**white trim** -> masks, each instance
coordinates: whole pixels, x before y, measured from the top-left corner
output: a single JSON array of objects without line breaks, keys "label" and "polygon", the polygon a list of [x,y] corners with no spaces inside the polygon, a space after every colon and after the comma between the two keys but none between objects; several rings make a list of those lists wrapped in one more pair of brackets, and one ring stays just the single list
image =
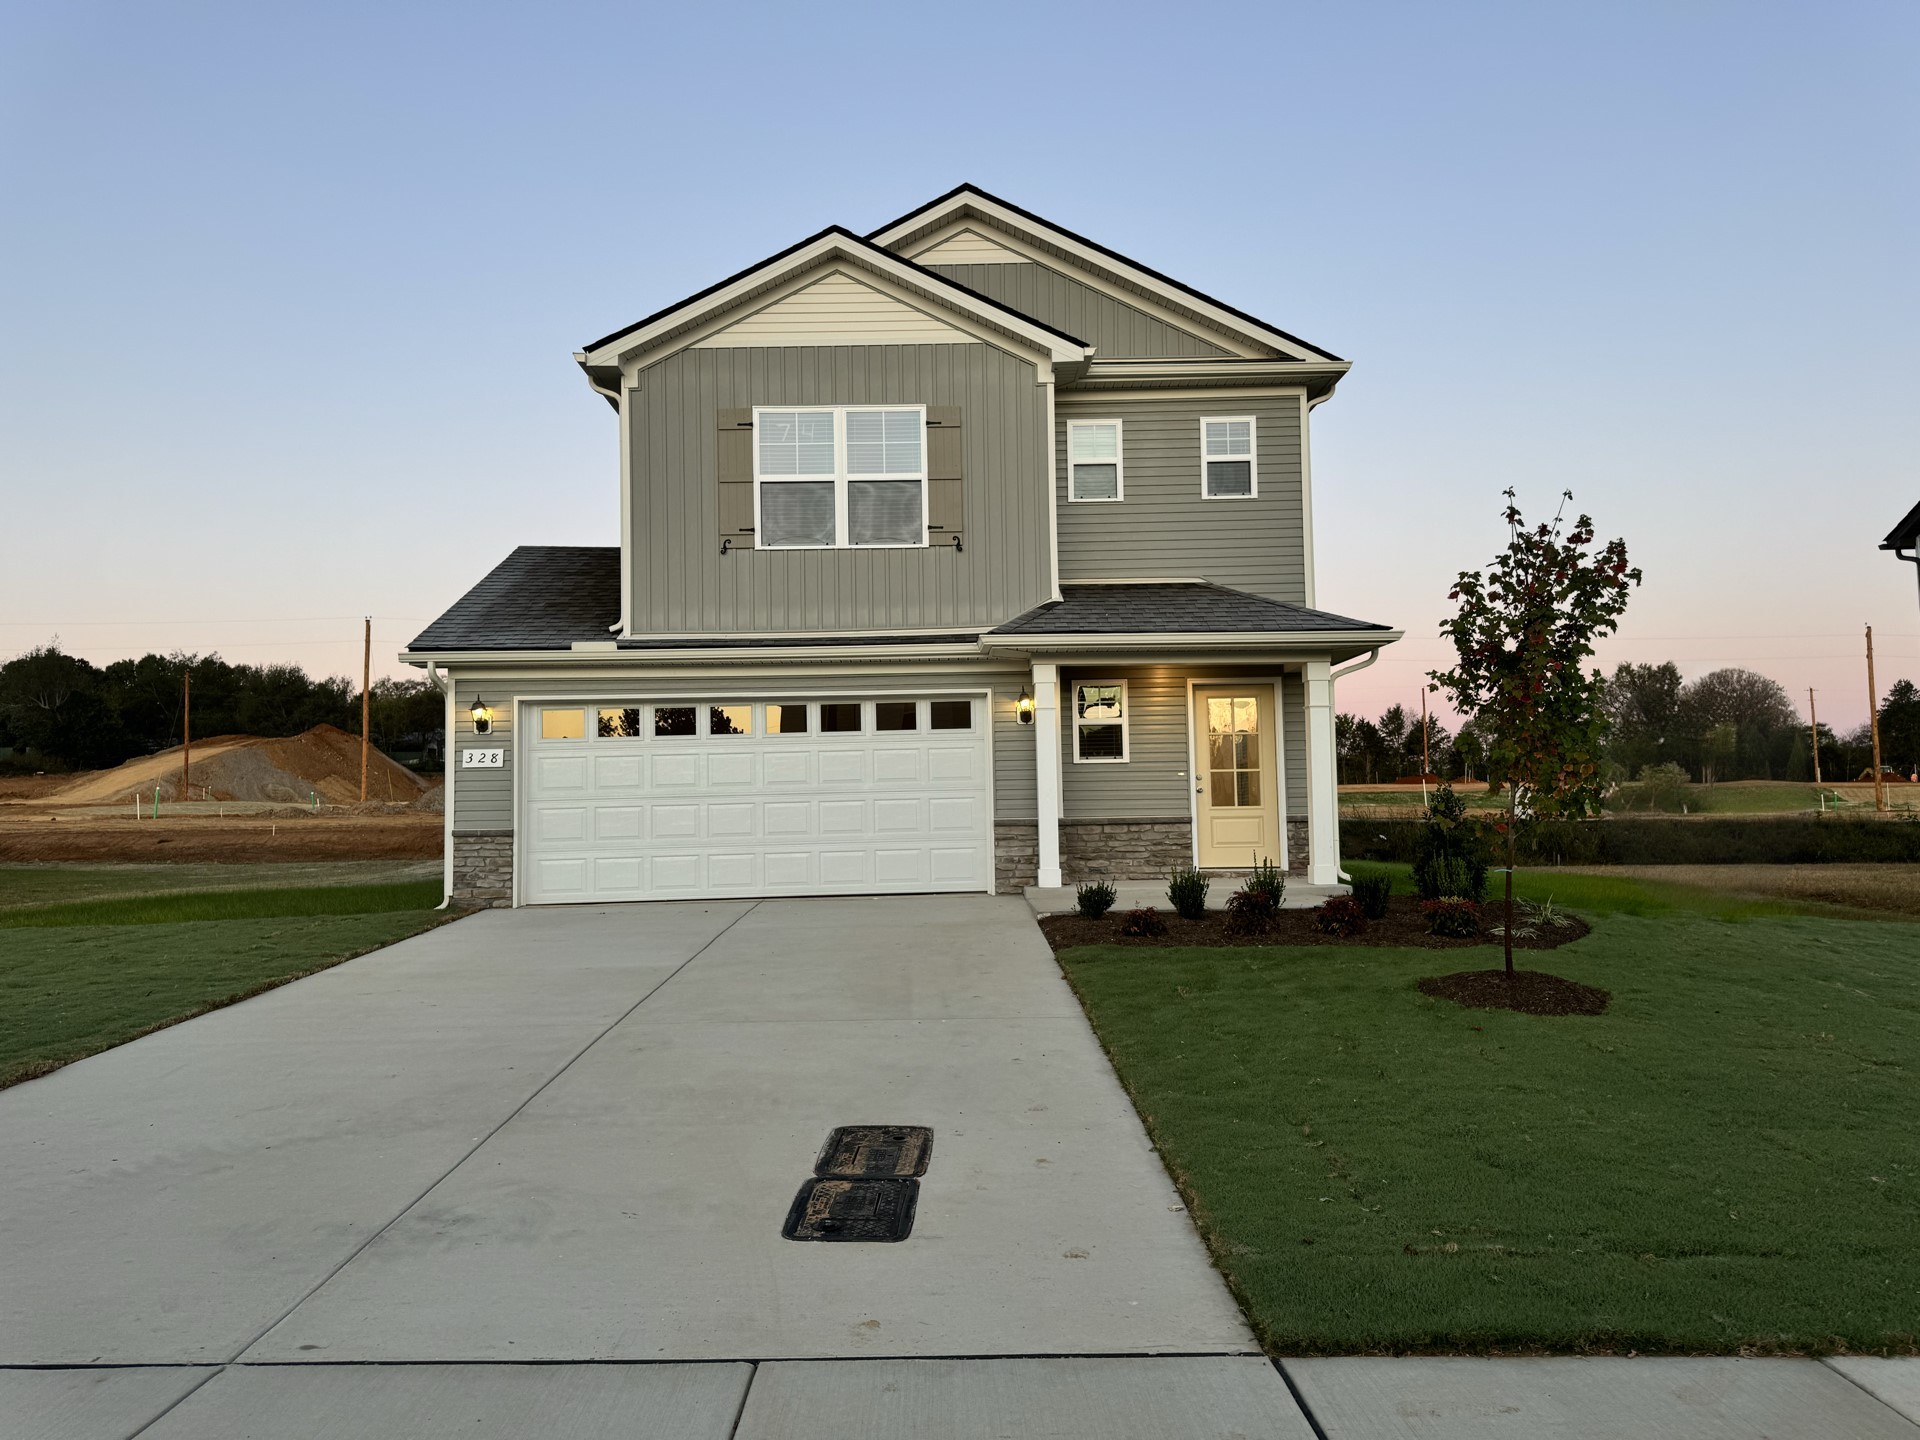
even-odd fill
[{"label": "white trim", "polygon": [[1306,387],[1251,385],[1244,387],[1211,387],[1150,389],[1098,388],[1078,382],[1063,387],[1059,395],[1064,405],[1082,404],[1091,407],[1110,403],[1156,401],[1178,404],[1203,400],[1223,400],[1240,401],[1285,398],[1293,396],[1307,397]]},{"label": "white trim", "polygon": [[[443,905],[450,905],[454,899],[455,873],[454,824],[455,820],[455,773],[457,769],[456,732],[457,717],[455,698],[457,683],[452,672],[443,672],[442,680],[445,698],[445,712],[442,753],[443,763]],[[434,676],[430,666],[428,675]]]},{"label": "white trim", "polygon": [[[1111,294],[1151,313],[1150,306],[1193,316],[1181,328],[1190,328],[1195,318],[1226,333],[1302,359],[1324,359],[1326,355],[1263,324],[1237,315],[1145,272],[1135,264],[1093,248],[1045,222],[1018,215],[973,190],[964,190],[948,199],[942,211],[923,210],[869,237],[874,243],[890,247],[900,235],[923,231],[913,242],[915,255],[946,237],[935,227],[959,228],[968,222],[966,211],[991,222],[995,240],[1035,257],[1036,263],[1051,264],[1027,237],[1036,234],[1095,277],[1124,276],[1128,284],[1123,288],[1107,278],[1104,286]],[[1134,295],[1135,287],[1146,295]]]},{"label": "white trim", "polygon": [[1307,722],[1303,738],[1308,781],[1309,884],[1332,885],[1340,882],[1337,753],[1335,742],[1333,685],[1328,659],[1313,659],[1302,664],[1303,693]]},{"label": "white trim", "polygon": [[[1078,764],[1124,764],[1130,762],[1130,722],[1131,714],[1128,682],[1124,679],[1083,679],[1077,677],[1068,683],[1067,723],[1072,735],[1073,763]],[[1085,724],[1112,724],[1110,721],[1082,721],[1079,710],[1079,692],[1082,686],[1116,687],[1119,691],[1121,739],[1122,743],[1120,756],[1088,757],[1081,755],[1081,731]]]},{"label": "white trim", "polygon": [[1046,375],[1039,380],[1045,390],[1046,410],[1046,428],[1045,447],[1048,475],[1048,527],[1051,600],[1056,602],[1062,599],[1060,564],[1059,524],[1058,450],[1055,441],[1057,433],[1056,405],[1057,387],[1052,375]]},{"label": "white trim", "polygon": [[1280,854],[1278,868],[1284,877],[1290,870],[1286,806],[1286,763],[1282,672],[1262,677],[1187,676],[1187,696],[1188,764],[1192,787],[1190,798],[1191,864],[1200,869],[1198,813],[1200,786],[1204,783],[1195,725],[1195,689],[1202,687],[1264,687],[1271,690],[1273,698],[1273,736],[1275,767],[1275,811]]},{"label": "white trim", "polygon": [[[769,405],[752,407],[755,548],[763,550],[878,550],[929,547],[928,512],[929,442],[926,435],[926,405],[845,404],[841,405]],[[834,466],[832,475],[808,474],[763,476],[760,469],[761,451],[759,421],[763,413],[830,414],[834,417]],[[918,542],[855,545],[851,539],[848,500],[849,485],[857,482],[918,480],[921,516]],[[779,545],[766,542],[767,532],[761,514],[761,495],[763,484],[799,484],[826,482],[834,486],[835,540],[832,545]],[[899,412],[916,414],[920,465],[916,476],[905,472],[853,475],[848,468],[848,417],[855,412]]]},{"label": "white trim", "polygon": [[[1124,500],[1124,421],[1120,418],[1075,417],[1065,420],[1065,437],[1068,473],[1068,503],[1118,503]],[[1076,462],[1073,451],[1074,430],[1110,425],[1114,429],[1114,463],[1116,471],[1116,494],[1110,497],[1082,497],[1076,494],[1075,471],[1078,463],[1095,464],[1102,463],[1097,461]]]},{"label": "white trim", "polygon": [[1036,662],[1032,667],[1036,773],[1037,884],[1044,889],[1061,886],[1059,835],[1063,803],[1063,789],[1060,759],[1061,731],[1059,666],[1049,662]]},{"label": "white trim", "polygon": [[1317,584],[1316,579],[1312,476],[1310,452],[1309,420],[1313,406],[1303,391],[1300,397],[1299,430],[1303,561],[1302,568],[1304,606],[1316,609]]},{"label": "white trim", "polygon": [[[1199,419],[1199,427],[1201,466],[1201,498],[1209,500],[1242,500],[1259,498],[1259,477],[1258,454],[1259,436],[1258,417],[1249,415],[1239,416],[1204,416]],[[1249,465],[1249,491],[1244,494],[1213,494],[1210,490],[1210,463],[1215,460],[1231,462],[1240,458],[1235,454],[1211,455],[1208,449],[1207,426],[1211,424],[1233,424],[1244,423],[1248,426],[1248,449],[1246,457]]]}]

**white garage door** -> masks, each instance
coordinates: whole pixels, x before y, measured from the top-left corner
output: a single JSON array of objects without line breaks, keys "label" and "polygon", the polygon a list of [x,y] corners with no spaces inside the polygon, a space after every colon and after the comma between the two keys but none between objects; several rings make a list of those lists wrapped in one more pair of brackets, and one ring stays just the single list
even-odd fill
[{"label": "white garage door", "polygon": [[942,697],[749,702],[609,700],[577,703],[526,703],[521,717],[524,770],[520,899],[529,904],[711,897],[986,890],[992,879],[992,832],[986,707],[983,697]]}]

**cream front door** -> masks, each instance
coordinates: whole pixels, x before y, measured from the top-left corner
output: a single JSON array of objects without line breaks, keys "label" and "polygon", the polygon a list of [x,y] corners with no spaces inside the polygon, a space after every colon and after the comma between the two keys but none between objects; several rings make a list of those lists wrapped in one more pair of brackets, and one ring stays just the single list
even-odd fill
[{"label": "cream front door", "polygon": [[1198,752],[1195,758],[1198,864],[1204,868],[1247,868],[1263,860],[1283,864],[1278,817],[1275,688],[1269,684],[1195,687],[1194,730]]}]

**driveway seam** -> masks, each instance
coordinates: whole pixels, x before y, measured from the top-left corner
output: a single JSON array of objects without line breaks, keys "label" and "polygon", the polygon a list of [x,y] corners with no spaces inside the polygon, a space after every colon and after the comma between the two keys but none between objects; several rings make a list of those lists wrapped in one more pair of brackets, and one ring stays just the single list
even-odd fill
[{"label": "driveway seam", "polygon": [[299,1309],[460,1168],[551,1085],[569,1071],[590,1050],[763,903],[755,900],[737,915],[592,1038],[437,1177],[332,1268],[288,1308],[244,1342],[226,1363],[240,1363],[241,1357]]},{"label": "driveway seam", "polygon": [[133,1431],[129,1432],[127,1440],[135,1440],[139,1435],[143,1434],[225,1371],[226,1363],[210,1367],[210,1373]]},{"label": "driveway seam", "polygon": [[1275,1358],[1271,1363],[1282,1379],[1299,1411],[1317,1440],[1329,1440],[1328,1435],[1282,1360]]},{"label": "driveway seam", "polygon": [[749,1362],[749,1374],[746,1383],[743,1387],[733,1420],[728,1432],[728,1440],[734,1440],[744,1419],[745,1412],[751,1391],[757,1379],[760,1362]]},{"label": "driveway seam", "polygon": [[1821,1357],[1817,1363],[1884,1407],[1897,1417],[1920,1432],[1920,1423],[1863,1384],[1852,1376],[1834,1366],[1831,1362],[1833,1357]]}]

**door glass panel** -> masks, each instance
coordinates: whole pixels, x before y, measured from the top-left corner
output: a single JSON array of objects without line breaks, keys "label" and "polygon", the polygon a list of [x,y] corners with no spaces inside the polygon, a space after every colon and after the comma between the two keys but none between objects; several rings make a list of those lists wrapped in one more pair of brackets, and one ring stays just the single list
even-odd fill
[{"label": "door glass panel", "polygon": [[930,703],[930,714],[931,728],[935,730],[969,730],[972,725],[972,702],[968,700],[935,700]]},{"label": "door glass panel", "polygon": [[584,722],[585,713],[582,708],[565,709],[543,709],[541,713],[541,737],[548,740],[561,739],[582,739],[585,733]]},{"label": "door glass panel", "polygon": [[709,707],[709,734],[713,736],[732,735],[749,735],[751,731],[751,705],[716,705]]},{"label": "door glass panel", "polygon": [[917,701],[882,701],[875,704],[875,726],[877,731],[910,731],[917,729]]},{"label": "door glass panel", "polygon": [[696,733],[695,718],[697,713],[692,705],[654,708],[654,734],[658,737],[692,736]]},{"label": "door glass panel", "polygon": [[617,708],[603,708],[598,709],[597,733],[600,738],[637,737],[641,734],[641,712],[637,707]]},{"label": "door glass panel", "polygon": [[766,708],[766,721],[768,734],[803,734],[808,732],[808,707],[803,704],[769,704]]},{"label": "door glass panel", "polygon": [[862,730],[861,706],[859,702],[826,702],[820,706],[820,728],[823,733],[856,733]]},{"label": "door glass panel", "polygon": [[1261,803],[1259,706],[1254,696],[1209,697],[1206,702],[1210,802],[1216,808],[1258,807]]}]

